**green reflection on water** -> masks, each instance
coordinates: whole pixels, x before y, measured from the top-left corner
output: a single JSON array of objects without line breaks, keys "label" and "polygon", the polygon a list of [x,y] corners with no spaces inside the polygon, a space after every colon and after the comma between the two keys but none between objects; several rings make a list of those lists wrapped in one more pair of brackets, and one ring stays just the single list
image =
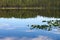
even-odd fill
[{"label": "green reflection on water", "polygon": [[60,0],[0,0],[0,7],[47,7],[45,8],[49,7],[47,8],[54,7],[60,7]]},{"label": "green reflection on water", "polygon": [[15,17],[16,18],[32,18],[37,16],[37,15],[45,17],[51,17],[60,18],[60,14],[59,10],[49,9],[51,10],[45,9],[16,9],[18,10],[12,9],[4,9],[6,10],[1,9],[0,12],[0,17],[7,18]]}]

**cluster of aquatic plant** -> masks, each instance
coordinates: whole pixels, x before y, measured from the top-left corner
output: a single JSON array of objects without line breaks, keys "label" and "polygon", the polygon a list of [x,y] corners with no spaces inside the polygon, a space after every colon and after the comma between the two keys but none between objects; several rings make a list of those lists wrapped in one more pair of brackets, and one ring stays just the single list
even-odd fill
[{"label": "cluster of aquatic plant", "polygon": [[60,20],[51,20],[49,21],[42,21],[43,23],[46,22],[48,24],[38,25],[31,25],[31,29],[41,29],[50,31],[54,28],[60,28]]}]

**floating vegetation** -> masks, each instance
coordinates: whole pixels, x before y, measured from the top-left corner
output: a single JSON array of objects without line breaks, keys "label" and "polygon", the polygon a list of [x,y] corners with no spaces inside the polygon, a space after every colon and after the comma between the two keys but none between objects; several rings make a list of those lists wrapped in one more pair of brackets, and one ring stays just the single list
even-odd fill
[{"label": "floating vegetation", "polygon": [[[42,21],[43,23],[46,22],[47,24],[43,24],[43,25],[31,25],[31,29],[43,29],[43,30],[48,30],[48,31],[51,31],[52,30],[52,28],[60,28],[60,20],[50,20],[50,21]],[[47,25],[48,24],[48,25]]]}]

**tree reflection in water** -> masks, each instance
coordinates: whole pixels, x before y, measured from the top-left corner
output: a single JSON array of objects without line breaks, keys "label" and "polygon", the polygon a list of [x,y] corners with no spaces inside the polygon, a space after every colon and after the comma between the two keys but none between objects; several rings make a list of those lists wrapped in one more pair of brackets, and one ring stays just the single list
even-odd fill
[{"label": "tree reflection in water", "polygon": [[38,25],[31,25],[31,29],[36,29],[34,28],[39,29],[41,29],[50,31],[54,28],[60,28],[60,20],[52,20],[48,21],[42,21],[42,23],[46,22],[48,24]]}]

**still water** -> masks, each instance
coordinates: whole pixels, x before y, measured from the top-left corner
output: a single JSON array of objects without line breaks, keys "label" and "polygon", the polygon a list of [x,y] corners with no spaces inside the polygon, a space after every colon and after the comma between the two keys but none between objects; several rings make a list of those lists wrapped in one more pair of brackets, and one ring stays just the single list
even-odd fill
[{"label": "still water", "polygon": [[[48,11],[46,10],[45,11],[43,10],[41,11],[41,10],[0,10],[0,40],[60,40],[60,16],[59,16],[60,14],[59,14],[59,11],[55,11],[56,12]],[[42,11],[44,11],[42,12]],[[48,29],[50,29],[48,30]],[[53,13],[53,14],[52,13]],[[42,26],[41,26],[42,25]]]}]

